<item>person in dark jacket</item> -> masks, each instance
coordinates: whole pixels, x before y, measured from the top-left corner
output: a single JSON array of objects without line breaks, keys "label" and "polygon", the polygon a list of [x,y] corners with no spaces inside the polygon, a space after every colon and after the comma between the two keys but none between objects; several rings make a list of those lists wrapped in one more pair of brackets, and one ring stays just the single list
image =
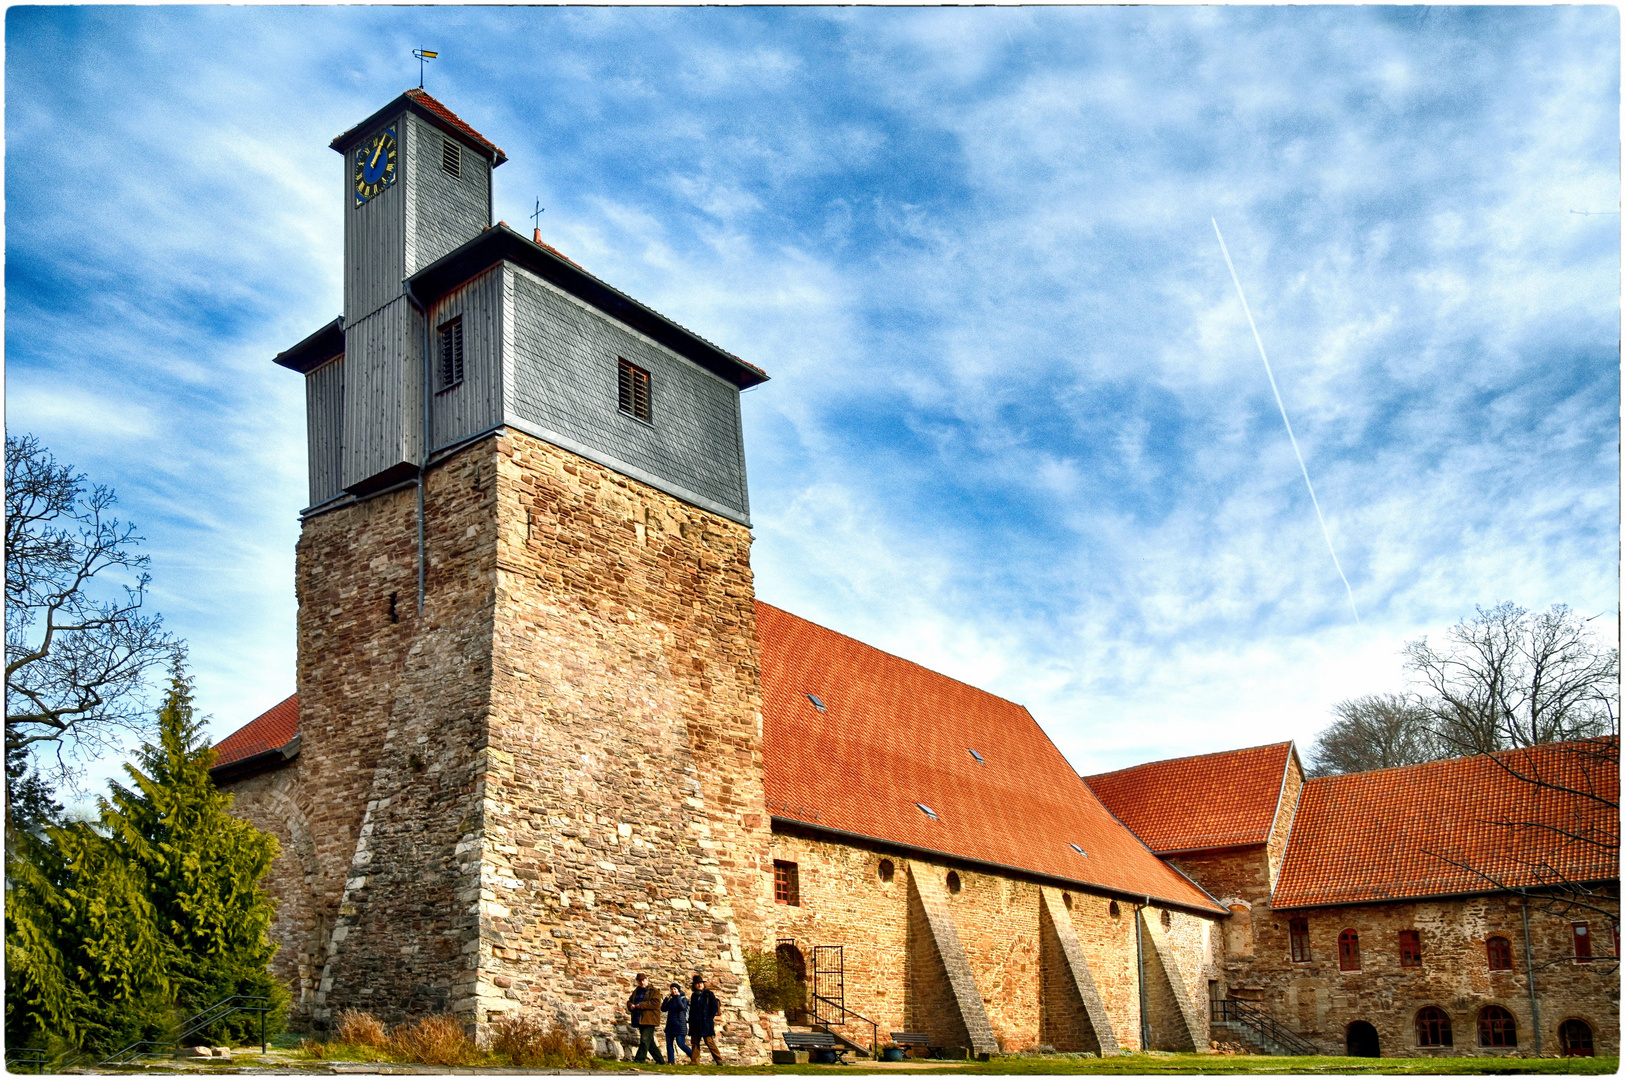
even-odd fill
[{"label": "person in dark jacket", "polygon": [[692,1058],[694,1053],[687,1041],[689,1007],[689,1000],[683,995],[681,984],[675,982],[670,985],[668,996],[661,1003],[661,1010],[666,1013],[665,1027],[667,1060],[675,1064],[677,1060],[676,1052],[679,1047],[685,1056]]},{"label": "person in dark jacket", "polygon": [[703,975],[695,975],[692,982],[693,990],[690,1001],[689,1023],[693,1047],[691,1054],[691,1063],[697,1065],[702,1044],[710,1053],[717,1065],[723,1063],[715,1038],[715,1022],[720,1010],[720,1002],[714,993],[708,989]]},{"label": "person in dark jacket", "polygon": [[665,1063],[654,1037],[654,1032],[660,1021],[661,1005],[659,992],[647,985],[647,975],[639,973],[636,977],[636,987],[626,1003],[633,1023],[638,1029],[640,1038],[639,1047],[634,1060],[641,1063],[651,1054],[656,1064]]}]

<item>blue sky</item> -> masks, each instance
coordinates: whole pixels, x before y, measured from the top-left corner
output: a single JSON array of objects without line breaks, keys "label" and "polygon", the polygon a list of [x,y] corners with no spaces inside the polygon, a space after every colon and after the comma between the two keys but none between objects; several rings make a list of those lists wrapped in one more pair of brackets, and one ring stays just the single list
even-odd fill
[{"label": "blue sky", "polygon": [[[418,79],[412,47],[439,49],[427,88],[510,154],[495,176],[496,215],[522,228],[539,197],[546,239],[598,275],[772,374],[743,398],[760,598],[1027,705],[1080,771],[1292,737],[1306,747],[1340,698],[1402,686],[1401,645],[1499,601],[1571,605],[1617,635],[1620,285],[1618,11],[1611,7],[1479,8],[639,9],[12,7],[6,18],[6,420],[117,491],[149,539],[157,607],[189,642],[202,705],[223,735],[294,689],[293,551],[306,490],[302,385],[269,359],[340,311],[342,161],[325,144]],[[1352,618],[1209,220],[1223,227],[1363,621]]]}]

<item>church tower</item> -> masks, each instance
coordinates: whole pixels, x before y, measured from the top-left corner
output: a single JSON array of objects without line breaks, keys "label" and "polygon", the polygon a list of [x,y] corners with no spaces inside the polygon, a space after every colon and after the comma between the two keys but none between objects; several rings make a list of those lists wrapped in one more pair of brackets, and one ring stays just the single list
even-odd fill
[{"label": "church tower", "polygon": [[297,557],[299,771],[284,793],[309,892],[282,948],[299,958],[303,1010],[318,1026],[348,1006],[394,1019],[448,1010],[479,1026],[513,1010],[559,1018],[611,1045],[636,971],[660,985],[704,972],[724,1002],[718,1039],[735,1062],[763,1061],[767,1048],[744,974],[742,948],[762,945],[771,878],[761,756],[761,695],[739,393],[767,375],[601,281],[547,245],[491,222],[491,175],[504,153],[422,89],[409,91],[331,143],[344,159],[344,314],[276,358],[306,378],[311,487]]}]

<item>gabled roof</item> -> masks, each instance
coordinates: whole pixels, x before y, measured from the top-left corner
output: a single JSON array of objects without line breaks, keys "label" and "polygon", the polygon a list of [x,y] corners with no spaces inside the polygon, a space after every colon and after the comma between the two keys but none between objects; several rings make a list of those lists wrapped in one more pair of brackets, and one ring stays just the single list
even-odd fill
[{"label": "gabled roof", "polygon": [[421,304],[428,305],[503,260],[516,264],[743,389],[768,381],[766,372],[719,347],[602,281],[553,249],[500,223],[487,229],[407,279]]},{"label": "gabled roof", "polygon": [[762,669],[765,783],[769,812],[778,822],[932,853],[1208,911],[1220,910],[1210,897],[1151,853],[1108,812],[1023,707],[762,603],[756,602]]},{"label": "gabled roof", "polygon": [[441,103],[419,87],[408,90],[367,118],[335,138],[329,146],[340,153],[346,153],[356,141],[370,132],[379,122],[403,111],[413,112],[442,130],[470,143],[491,161],[493,169],[508,160],[502,151]]},{"label": "gabled roof", "polygon": [[297,694],[277,704],[215,745],[217,757],[210,771],[217,781],[232,779],[290,759],[298,753],[299,717]]},{"label": "gabled roof", "polygon": [[1612,739],[1579,741],[1313,780],[1304,785],[1272,904],[1277,909],[1487,892],[1567,881],[1603,881],[1619,877],[1618,743]]},{"label": "gabled roof", "polygon": [[1262,746],[1152,762],[1085,778],[1099,799],[1152,850],[1161,854],[1261,844],[1268,840],[1280,800],[1287,766],[1293,751],[1291,741]]}]

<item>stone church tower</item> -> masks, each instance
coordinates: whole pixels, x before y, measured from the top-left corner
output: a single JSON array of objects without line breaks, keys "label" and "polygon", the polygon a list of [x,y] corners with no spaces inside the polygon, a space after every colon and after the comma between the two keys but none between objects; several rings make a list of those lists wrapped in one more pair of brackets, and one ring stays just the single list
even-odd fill
[{"label": "stone church tower", "polygon": [[423,91],[412,89],[333,141],[344,163],[344,315],[276,359],[306,377],[311,490],[297,550],[299,794],[305,820],[295,834],[309,892],[298,897],[309,1018],[320,1025],[343,1007],[363,1007],[389,1020],[445,1009],[478,1024],[522,1007],[606,1036],[623,1016],[632,972],[648,971],[657,985],[704,971],[724,1001],[718,1039],[743,1061],[762,1060],[766,1047],[744,976],[741,948],[762,944],[771,877],[761,758],[761,694],[739,393],[767,375],[612,288],[547,246],[491,221],[491,176],[504,153]]}]

